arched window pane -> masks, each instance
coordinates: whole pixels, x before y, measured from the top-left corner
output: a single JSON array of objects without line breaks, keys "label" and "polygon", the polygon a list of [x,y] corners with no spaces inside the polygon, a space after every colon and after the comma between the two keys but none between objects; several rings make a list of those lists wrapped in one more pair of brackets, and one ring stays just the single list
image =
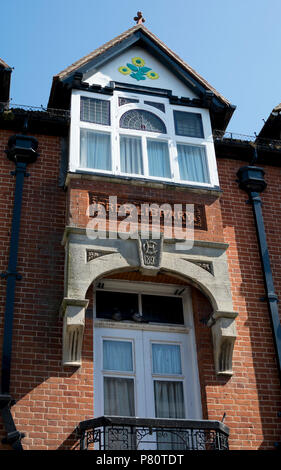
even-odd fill
[{"label": "arched window pane", "polygon": [[120,119],[120,127],[122,128],[147,131],[166,134],[166,129],[165,125],[161,119],[157,116],[149,111],[141,110],[130,110],[123,114]]}]

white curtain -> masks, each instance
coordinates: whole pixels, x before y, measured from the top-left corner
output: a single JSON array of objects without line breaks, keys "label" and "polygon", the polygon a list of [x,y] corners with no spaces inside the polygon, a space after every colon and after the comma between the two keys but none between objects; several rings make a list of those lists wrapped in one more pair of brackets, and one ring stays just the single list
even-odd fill
[{"label": "white curtain", "polygon": [[180,144],[177,145],[179,167],[180,175],[181,180],[187,180],[196,182],[200,182],[209,183],[209,178],[207,164],[206,156],[204,147],[195,146]]},{"label": "white curtain", "polygon": [[180,419],[185,417],[184,405],[183,388],[183,383],[180,381],[155,381],[154,384],[155,399],[156,417],[163,418],[175,418]]},{"label": "white curtain", "polygon": [[80,136],[80,157],[81,167],[97,169],[106,170],[111,170],[111,153],[110,134],[104,133],[100,133],[85,129],[81,129]]},{"label": "white curtain", "polygon": [[170,166],[169,161],[169,155],[168,146],[167,142],[163,142],[151,139],[147,139],[148,165],[149,163],[149,176],[156,176],[160,177],[171,178]]},{"label": "white curtain", "polygon": [[[104,377],[104,412],[106,415],[125,416],[134,416],[135,412],[134,399],[134,380],[129,378],[117,377]],[[108,371],[129,372],[133,372],[132,342],[127,341],[103,340],[103,369]]]},{"label": "white curtain", "polygon": [[141,138],[137,137],[132,137],[120,135],[120,154],[121,168],[121,172],[131,174],[143,174],[142,148]]},{"label": "white curtain", "polygon": [[134,380],[132,379],[109,377],[104,377],[104,411],[105,415],[120,416],[135,416],[134,395]]},{"label": "white curtain", "polygon": [[181,374],[181,368],[180,347],[179,345],[161,344],[153,343],[152,346],[153,370],[153,373],[168,374],[168,375],[173,374]]},{"label": "white curtain", "polygon": [[[156,413],[156,417],[169,418],[184,418],[183,383],[179,381],[156,380],[154,383]],[[156,373],[166,375],[179,375],[182,373],[180,352],[180,345],[159,344],[155,343],[152,347],[153,373],[156,374]]]},{"label": "white curtain", "polygon": [[[171,381],[154,381],[155,407],[155,415],[159,418],[164,418],[185,419],[184,401],[183,388],[183,383],[180,381],[175,382]],[[169,432],[169,431],[164,430],[157,432],[157,450],[182,450],[186,449],[186,437],[182,436],[180,431]]]},{"label": "white curtain", "polygon": [[128,341],[123,341],[103,340],[103,370],[121,371],[133,372],[132,349],[132,343]]},{"label": "white curtain", "polygon": [[[158,418],[168,418],[181,419],[185,418],[183,383],[182,381],[162,380],[154,380],[155,416]],[[179,345],[152,343],[152,351],[153,373],[165,375],[178,375],[182,374],[180,347]],[[171,432],[163,430],[157,432],[157,448],[160,450],[165,450],[183,449],[184,445],[183,441],[180,437],[180,432]]]}]

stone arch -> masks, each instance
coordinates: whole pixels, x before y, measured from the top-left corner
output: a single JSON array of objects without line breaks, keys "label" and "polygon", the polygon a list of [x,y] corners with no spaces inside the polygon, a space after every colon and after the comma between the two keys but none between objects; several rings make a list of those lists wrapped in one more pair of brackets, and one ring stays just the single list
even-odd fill
[{"label": "stone arch", "polygon": [[[232,311],[232,302],[230,290],[227,284],[222,284],[221,279],[219,280],[208,272],[186,259],[176,259],[170,254],[164,253],[160,271],[170,272],[177,276],[187,280],[205,294],[212,304],[214,311]],[[86,265],[75,263],[75,272],[72,272],[71,282],[68,284],[67,297],[71,298],[84,299],[89,286],[98,278],[108,275],[112,272],[139,269],[139,263],[131,263],[119,253],[106,253],[101,254]]]},{"label": "stone arch", "polygon": [[[69,237],[66,246],[67,257],[65,283],[65,295],[61,308],[61,313],[64,318],[64,364],[79,366],[81,362],[81,349],[83,337],[85,312],[88,302],[85,298],[89,286],[96,280],[117,271],[127,271],[142,268],[138,249],[137,240],[105,240],[92,242],[79,234]],[[164,245],[159,266],[149,272],[151,273],[161,271],[172,274],[186,280],[203,292],[210,301],[213,309],[213,314],[208,324],[212,329],[215,364],[217,373],[232,375],[232,355],[236,335],[235,318],[237,314],[233,311],[231,293],[226,258],[224,253],[225,249],[221,249],[221,253],[213,247],[208,246],[208,261],[212,266],[212,273],[203,268],[204,250],[202,249],[203,257],[194,259],[196,249],[187,253],[173,251],[173,247]]]}]

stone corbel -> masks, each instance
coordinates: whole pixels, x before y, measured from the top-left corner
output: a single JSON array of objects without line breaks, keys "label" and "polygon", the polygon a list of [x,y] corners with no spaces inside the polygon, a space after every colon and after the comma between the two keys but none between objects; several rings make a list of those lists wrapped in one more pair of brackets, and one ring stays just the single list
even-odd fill
[{"label": "stone corbel", "polygon": [[82,299],[78,299],[64,298],[61,306],[60,313],[63,318],[63,365],[77,367],[81,366],[81,356],[83,340],[83,336],[85,323],[85,310],[88,304],[88,300]]},{"label": "stone corbel", "polygon": [[234,345],[237,335],[235,320],[237,313],[233,312],[223,312],[215,311],[208,323],[212,330],[213,345],[214,353],[215,368],[218,375],[233,375],[232,366],[232,360]]}]

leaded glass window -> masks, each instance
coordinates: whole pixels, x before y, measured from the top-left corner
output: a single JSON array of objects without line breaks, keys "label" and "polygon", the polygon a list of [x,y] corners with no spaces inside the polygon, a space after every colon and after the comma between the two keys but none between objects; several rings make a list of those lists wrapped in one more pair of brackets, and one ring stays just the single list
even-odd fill
[{"label": "leaded glass window", "polygon": [[192,137],[199,138],[204,138],[203,128],[201,115],[197,113],[193,113],[178,111],[174,111],[175,129],[176,134],[182,136]]},{"label": "leaded glass window", "polygon": [[149,111],[141,110],[130,110],[125,113],[121,116],[120,123],[120,127],[128,129],[141,130],[150,132],[161,133],[166,134],[166,127],[162,120],[157,116]]},{"label": "leaded glass window", "polygon": [[128,104],[134,103],[138,103],[140,101],[137,99],[127,98],[123,97],[119,97],[118,100],[118,105],[121,106]]},{"label": "leaded glass window", "polygon": [[81,121],[91,122],[92,123],[104,125],[110,125],[110,102],[107,100],[102,100],[93,98],[81,97],[80,113],[80,117]]},{"label": "leaded glass window", "polygon": [[165,113],[165,105],[162,103],[155,102],[149,101],[144,101],[144,104],[146,104],[150,106],[152,106],[160,110]]}]

